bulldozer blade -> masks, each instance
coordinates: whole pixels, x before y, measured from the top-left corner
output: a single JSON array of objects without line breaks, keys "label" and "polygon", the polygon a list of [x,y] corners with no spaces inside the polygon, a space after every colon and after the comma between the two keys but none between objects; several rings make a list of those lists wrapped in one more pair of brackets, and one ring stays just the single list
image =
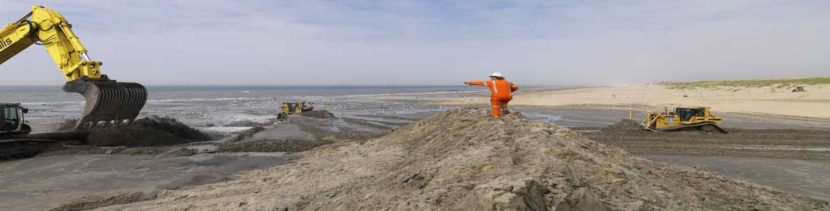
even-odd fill
[{"label": "bulldozer blade", "polygon": [[721,133],[724,134],[728,134],[729,132],[722,128],[717,125],[713,124],[712,126]]},{"label": "bulldozer blade", "polygon": [[85,97],[85,107],[82,115],[75,127],[75,130],[81,130],[91,128],[97,126],[101,121],[105,125],[112,123],[118,124],[125,123],[129,123],[135,120],[146,103],[147,97],[147,90],[143,85],[136,83],[109,81],[76,81],[70,82],[63,86],[64,91],[79,93]]}]

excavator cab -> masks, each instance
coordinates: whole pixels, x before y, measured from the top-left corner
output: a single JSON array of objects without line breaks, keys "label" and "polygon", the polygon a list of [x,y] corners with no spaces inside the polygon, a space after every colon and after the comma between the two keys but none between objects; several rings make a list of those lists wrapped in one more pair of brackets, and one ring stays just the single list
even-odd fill
[{"label": "excavator cab", "polygon": [[7,134],[12,135],[23,134],[27,134],[31,132],[31,128],[25,123],[24,114],[28,112],[28,109],[21,107],[19,103],[0,103],[0,134]]}]

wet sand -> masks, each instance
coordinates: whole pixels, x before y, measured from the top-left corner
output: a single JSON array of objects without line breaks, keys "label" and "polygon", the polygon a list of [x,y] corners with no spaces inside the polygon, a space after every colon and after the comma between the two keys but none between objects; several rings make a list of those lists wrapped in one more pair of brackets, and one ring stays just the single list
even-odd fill
[{"label": "wet sand", "polygon": [[501,119],[488,118],[488,109],[453,109],[398,129],[380,138],[362,142],[340,143],[301,153],[302,159],[290,164],[240,174],[232,181],[167,192],[150,200],[107,207],[101,210],[186,210],[214,209],[219,210],[439,210],[443,209],[474,210],[720,210],[740,209],[775,210],[822,210],[830,208],[827,202],[778,191],[754,184],[737,181],[701,168],[692,168],[646,161],[618,148],[599,144],[568,129],[529,121],[516,112]]},{"label": "wet sand", "polygon": [[830,163],[823,161],[806,161],[800,160],[778,159],[747,158],[725,157],[715,157],[664,155],[647,155],[640,156],[653,161],[692,166],[702,166],[708,169],[730,177],[736,179],[748,181],[769,186],[782,191],[801,194],[826,201],[830,201]]},{"label": "wet sand", "polygon": [[[616,108],[564,107],[540,107],[518,106],[511,106],[509,109],[520,112],[532,120],[541,122],[552,123],[565,127],[601,127],[611,125],[629,117],[629,110]],[[830,130],[830,122],[802,119],[784,118],[734,113],[730,113],[712,112],[723,119],[722,127],[729,128],[762,129],[799,129]],[[635,109],[633,112],[633,120],[640,121],[646,116],[646,110]]]},{"label": "wet sand", "polygon": [[[202,153],[194,156],[165,159],[151,159],[144,156],[100,155],[75,155],[46,157],[0,162],[0,187],[15,187],[0,191],[0,201],[23,201],[28,203],[7,205],[9,209],[19,206],[35,209],[53,207],[68,200],[85,195],[104,193],[112,191],[147,191],[223,181],[235,172],[283,164],[289,158],[266,156],[244,156],[244,154],[226,153],[207,154]],[[711,170],[748,181],[771,186],[787,192],[799,193],[825,200],[828,196],[816,193],[825,190],[826,186],[810,186],[815,181],[825,181],[826,166],[822,167],[819,162],[784,159],[735,158],[738,154],[707,156],[650,155],[646,153],[637,155],[656,160],[683,165],[700,165],[718,163],[723,167],[713,166]],[[362,140],[378,136],[377,132],[384,132],[429,116],[436,112],[421,112],[409,114],[361,115],[335,119],[322,119],[302,117],[298,120],[281,123],[260,133],[252,134],[259,140],[280,140],[295,139],[324,140],[332,142]],[[552,123],[569,128],[609,126],[628,116],[628,110],[616,109],[558,107],[554,108],[515,106],[511,110],[521,112],[534,121]],[[830,130],[830,124],[805,120],[779,118],[727,113],[716,113],[725,119],[723,126],[729,128],[797,129]],[[89,180],[88,189],[73,189],[75,183],[84,184],[82,177],[96,177],[93,175],[105,175],[98,179]],[[47,172],[46,176],[37,178],[50,183],[38,183],[24,176],[35,172]],[[141,180],[117,173],[121,167],[128,168],[123,171],[153,179]],[[55,121],[33,121],[42,128],[50,128]],[[784,151],[777,154],[797,155],[806,153],[798,151]],[[645,111],[634,111],[635,120],[645,115]],[[47,192],[31,191],[41,189],[46,190],[53,185],[58,189]],[[243,165],[250,162],[257,164],[233,169],[233,165]],[[802,176],[790,177],[777,171],[784,171]],[[218,157],[197,161],[191,160],[200,157]],[[809,152],[818,155],[830,154],[830,152]],[[722,161],[717,159],[745,160],[741,161]],[[47,202],[48,206],[39,206],[40,202]],[[0,210],[7,210],[5,204],[0,206]],[[701,144],[691,143],[692,148]],[[803,163],[810,163],[811,168]],[[112,157],[116,159],[101,159]]]},{"label": "wet sand", "polygon": [[144,192],[184,188],[196,185],[226,181],[230,179],[235,172],[265,168],[280,165],[288,162],[294,157],[278,153],[233,153],[231,154],[200,154],[189,157],[158,159],[142,156],[106,155],[78,155],[43,157],[19,160],[0,162],[0,190],[0,210],[35,210],[50,209],[77,199],[86,195],[102,195],[115,192],[121,193]]}]

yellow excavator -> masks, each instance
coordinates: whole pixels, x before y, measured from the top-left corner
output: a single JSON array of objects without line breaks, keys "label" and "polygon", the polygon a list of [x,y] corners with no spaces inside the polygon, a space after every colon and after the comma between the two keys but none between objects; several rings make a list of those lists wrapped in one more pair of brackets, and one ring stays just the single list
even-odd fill
[{"label": "yellow excavator", "polygon": [[650,131],[668,131],[691,130],[701,130],[705,132],[712,132],[716,130],[721,133],[725,134],[729,133],[727,131],[717,125],[723,122],[721,118],[713,115],[710,110],[710,107],[679,107],[670,113],[667,108],[665,111],[649,111],[646,118],[641,123],[643,129]]},{"label": "yellow excavator", "polygon": [[75,126],[75,130],[82,130],[99,125],[131,123],[139,114],[147,101],[147,89],[139,83],[118,82],[101,73],[102,62],[91,60],[86,49],[72,30],[72,26],[61,14],[42,6],[33,6],[30,12],[17,21],[6,25],[0,32],[0,65],[32,45],[40,45],[44,46],[61,71],[67,81],[62,91],[80,93],[85,99],[85,106],[81,117]]}]

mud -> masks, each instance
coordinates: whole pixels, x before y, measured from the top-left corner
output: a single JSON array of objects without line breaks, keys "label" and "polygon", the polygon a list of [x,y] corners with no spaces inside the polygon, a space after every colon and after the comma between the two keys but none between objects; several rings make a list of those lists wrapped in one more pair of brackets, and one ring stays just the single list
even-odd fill
[{"label": "mud", "polygon": [[90,134],[85,144],[100,146],[122,146],[135,147],[158,146],[172,145],[200,141],[206,141],[211,139],[210,136],[184,124],[173,118],[159,117],[150,117],[136,120],[132,124],[126,125],[97,127],[90,129]]},{"label": "mud", "polygon": [[[171,146],[196,142],[213,140],[214,136],[199,131],[182,123],[175,119],[162,117],[150,117],[136,120],[132,124],[126,125],[97,127],[90,129],[87,140],[77,143],[59,143],[53,144],[39,153],[37,157],[75,155],[127,155],[150,156],[164,158],[190,156],[197,152]],[[77,119],[69,119],[58,125],[58,130],[72,130]]]},{"label": "mud", "polygon": [[317,127],[305,124],[299,124],[300,128],[304,131],[308,132],[324,140],[329,140],[339,142],[360,142],[370,140],[370,139],[380,137],[388,133],[388,131],[360,131],[356,130],[332,131],[325,130]]},{"label": "mud", "polygon": [[302,116],[315,118],[322,119],[334,119],[336,118],[334,114],[324,110],[315,110],[313,111],[309,111],[301,113],[300,113]]},{"label": "mud", "polygon": [[218,153],[216,154],[201,154],[185,157],[174,157],[162,159],[155,159],[151,156],[99,155],[76,155],[37,157],[23,160],[0,162],[0,210],[7,211],[50,210],[80,210],[152,199],[157,191],[184,189],[193,186],[227,181],[232,179],[234,172],[272,167],[289,162],[293,157],[278,153]]},{"label": "mud", "polygon": [[232,134],[232,135],[233,136],[224,142],[229,143],[241,141],[252,138],[255,134],[265,130],[265,128],[256,126],[258,127],[253,127],[250,129],[238,132]]},{"label": "mud", "polygon": [[312,135],[314,139],[318,139],[336,142],[359,142],[368,140],[374,138],[380,137],[386,134],[391,130],[387,127],[382,126],[366,122],[361,120],[351,119],[347,121],[347,119],[327,119],[311,118],[303,116],[290,116],[284,124],[295,125],[301,131]]},{"label": "mud", "polygon": [[174,147],[103,147],[87,145],[53,145],[42,152],[36,155],[36,157],[64,156],[71,155],[121,155],[144,156],[148,156],[158,158],[185,157],[194,155],[198,153],[198,151],[181,147],[180,148]]},{"label": "mud", "polygon": [[[359,131],[333,123],[334,119],[323,119],[314,117],[298,116],[291,116],[284,122],[268,128],[253,128],[250,130],[241,132],[235,137],[221,144],[217,149],[218,152],[300,152],[309,150],[326,145],[341,142],[347,142],[362,141],[381,136],[386,133]],[[323,111],[318,113],[327,112]]]},{"label": "mud", "polygon": [[218,152],[300,152],[310,150],[315,148],[333,143],[333,141],[319,140],[257,140],[253,141],[227,143],[220,145],[217,149]]},{"label": "mud", "polygon": [[828,202],[776,191],[764,186],[730,179],[701,167],[687,167],[652,162],[632,155],[620,149],[599,144],[578,133],[552,125],[532,122],[516,112],[499,119],[488,117],[487,109],[453,109],[401,128],[385,136],[362,143],[350,142],[325,146],[298,154],[304,157],[291,164],[247,172],[228,182],[204,185],[187,189],[167,191],[153,200],[100,208],[106,210],[399,210],[829,210]]},{"label": "mud", "polygon": [[236,121],[226,124],[222,125],[224,126],[227,127],[246,127],[263,126],[263,123],[256,123],[252,121],[248,120],[239,120],[241,121]]},{"label": "mud", "polygon": [[[397,128],[405,125],[409,123],[396,123],[398,124],[392,123],[381,124],[379,123],[375,123],[368,121],[359,119],[349,118],[343,118],[344,121],[350,123],[364,126],[377,128],[383,130],[393,130]],[[386,125],[390,124],[393,126],[388,126]]]},{"label": "mud", "polygon": [[639,122],[625,119],[608,127],[594,127],[572,128],[573,130],[582,132],[586,136],[598,142],[612,146],[620,147],[633,154],[642,155],[681,155],[746,157],[807,160],[830,160],[830,151],[808,150],[815,149],[830,148],[830,132],[822,130],[787,129],[757,129],[725,128],[730,134],[704,133],[696,131],[666,132],[651,132],[640,129]]}]

